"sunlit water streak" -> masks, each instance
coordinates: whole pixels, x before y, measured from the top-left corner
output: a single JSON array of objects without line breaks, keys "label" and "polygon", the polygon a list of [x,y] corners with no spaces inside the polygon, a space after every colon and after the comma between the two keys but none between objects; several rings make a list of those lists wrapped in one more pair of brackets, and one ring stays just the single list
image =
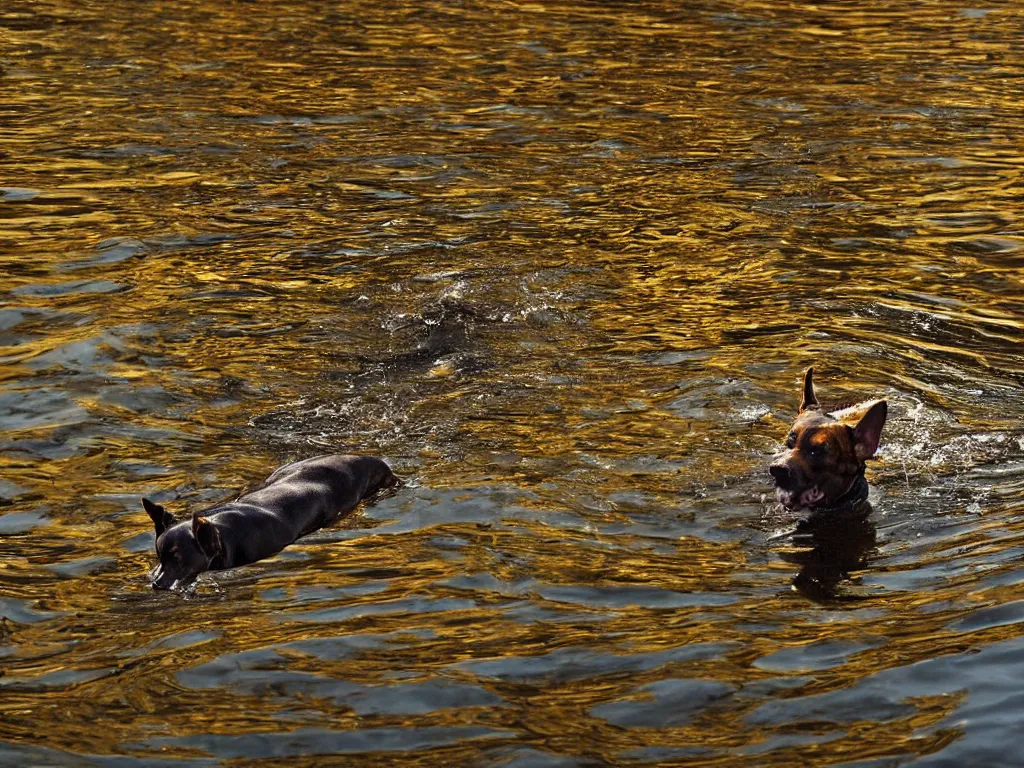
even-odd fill
[{"label": "sunlit water streak", "polygon": [[[0,12],[0,594],[0,765],[751,765],[1006,765],[1022,722],[1024,442],[1019,15],[1014,9],[880,3],[504,4],[133,3],[130,14],[106,2],[10,2]],[[149,590],[153,535],[138,498],[148,493],[181,512],[230,497],[287,460],[333,450],[383,454],[411,483],[401,492],[255,566],[203,577],[191,598]],[[873,516],[811,533],[773,503],[764,468],[793,419],[801,371],[814,364],[823,398],[836,403],[885,396],[891,415],[871,477]]]}]

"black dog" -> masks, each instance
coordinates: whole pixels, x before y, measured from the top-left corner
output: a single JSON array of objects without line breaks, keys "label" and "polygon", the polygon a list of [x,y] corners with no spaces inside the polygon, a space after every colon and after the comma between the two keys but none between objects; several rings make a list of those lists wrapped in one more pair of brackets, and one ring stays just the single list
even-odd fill
[{"label": "black dog", "polygon": [[155,525],[158,565],[151,574],[153,589],[187,588],[203,571],[228,569],[251,563],[275,554],[299,538],[329,524],[356,508],[361,501],[377,491],[400,483],[386,463],[374,457],[332,455],[312,458],[285,465],[274,472],[260,488],[231,502],[219,504],[180,522],[161,506],[143,498],[143,505]]}]

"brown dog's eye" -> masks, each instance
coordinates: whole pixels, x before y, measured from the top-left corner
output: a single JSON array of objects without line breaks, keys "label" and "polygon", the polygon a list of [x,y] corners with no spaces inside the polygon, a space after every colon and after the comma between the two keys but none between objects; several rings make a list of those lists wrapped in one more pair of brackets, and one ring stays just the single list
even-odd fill
[{"label": "brown dog's eye", "polygon": [[797,436],[795,432],[790,432],[787,437],[785,445],[787,449],[791,449],[795,447],[796,441]]}]

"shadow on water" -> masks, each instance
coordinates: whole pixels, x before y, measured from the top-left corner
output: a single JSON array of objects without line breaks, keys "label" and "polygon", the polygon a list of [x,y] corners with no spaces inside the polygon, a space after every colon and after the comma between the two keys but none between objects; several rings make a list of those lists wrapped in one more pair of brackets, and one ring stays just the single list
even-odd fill
[{"label": "shadow on water", "polygon": [[870,518],[872,509],[867,503],[864,508],[844,514],[833,515],[821,514],[800,520],[792,534],[792,541],[796,551],[783,554],[783,559],[801,567],[794,579],[794,587],[809,598],[822,601],[853,596],[838,590],[840,583],[851,578],[851,573],[868,568],[869,556],[876,543],[876,525]]},{"label": "shadow on water", "polygon": [[[105,0],[8,2],[1,10],[0,218],[0,766],[424,765],[567,766],[1005,766],[1023,721],[1024,390],[1020,214],[1019,18],[1010,7],[780,3],[400,4],[136,2],[128,15]],[[145,577],[154,561],[151,526],[138,501],[148,494],[188,513],[237,494],[289,459],[336,451],[382,454],[410,484],[273,558],[201,579],[193,596],[153,594]],[[890,414],[879,455],[868,466],[873,511],[867,517],[793,519],[772,505],[766,466],[793,422],[800,372],[813,364],[830,401],[887,398]]]}]

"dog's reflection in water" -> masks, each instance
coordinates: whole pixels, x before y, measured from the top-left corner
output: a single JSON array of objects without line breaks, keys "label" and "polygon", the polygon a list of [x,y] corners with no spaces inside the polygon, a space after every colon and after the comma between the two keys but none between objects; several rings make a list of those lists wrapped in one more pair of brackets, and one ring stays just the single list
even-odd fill
[{"label": "dog's reflection in water", "polygon": [[876,526],[871,518],[872,507],[867,501],[841,512],[824,512],[814,513],[799,522],[791,536],[793,549],[780,553],[785,561],[801,566],[792,586],[810,599],[824,601],[857,597],[856,593],[843,588],[851,581],[850,573],[865,569],[876,544]]}]

